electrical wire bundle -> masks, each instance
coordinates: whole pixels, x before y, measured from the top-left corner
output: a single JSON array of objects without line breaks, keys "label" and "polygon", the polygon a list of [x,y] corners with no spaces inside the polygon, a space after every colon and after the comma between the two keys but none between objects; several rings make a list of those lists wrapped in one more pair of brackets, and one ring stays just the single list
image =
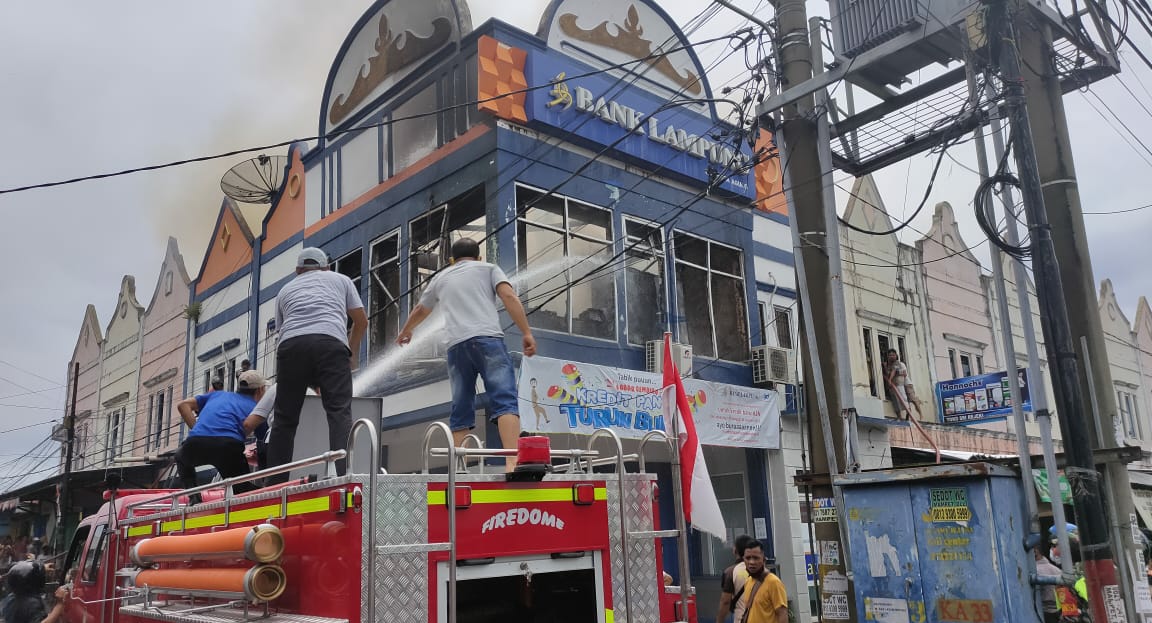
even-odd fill
[{"label": "electrical wire bundle", "polygon": [[[974,200],[975,216],[978,224],[989,240],[1004,253],[1015,259],[1023,261],[1031,256],[1031,250],[1030,246],[1023,244],[1018,245],[1010,243],[1003,239],[998,229],[989,219],[990,211],[986,210],[985,202],[996,187],[1009,186],[1019,188],[1021,183],[1016,176],[1008,172],[1007,165],[1015,139],[1015,132],[1010,132],[1006,148],[995,173],[981,182],[975,193]],[[1007,214],[1005,218],[1015,218],[1014,214]]]}]

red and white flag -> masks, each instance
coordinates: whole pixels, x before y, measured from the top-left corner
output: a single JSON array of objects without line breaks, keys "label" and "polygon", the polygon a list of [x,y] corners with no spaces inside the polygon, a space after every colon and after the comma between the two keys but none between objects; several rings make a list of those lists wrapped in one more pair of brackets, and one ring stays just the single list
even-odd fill
[{"label": "red and white flag", "polygon": [[666,334],[663,361],[663,393],[662,402],[665,422],[678,421],[679,437],[678,441],[681,467],[681,477],[685,516],[689,524],[722,540],[727,539],[724,522],[707,468],[693,419],[689,402],[678,370],[672,358],[670,335]]}]

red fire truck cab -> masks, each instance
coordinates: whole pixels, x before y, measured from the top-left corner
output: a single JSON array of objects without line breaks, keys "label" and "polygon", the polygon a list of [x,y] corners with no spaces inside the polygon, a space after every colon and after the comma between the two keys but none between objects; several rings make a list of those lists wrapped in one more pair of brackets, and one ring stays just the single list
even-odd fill
[{"label": "red fire truck cab", "polygon": [[[82,521],[66,558],[65,571],[70,588],[66,612],[69,623],[220,622],[264,618],[291,623],[426,621],[440,623],[535,621],[586,623],[696,621],[691,590],[666,585],[659,539],[684,537],[680,530],[660,530],[655,519],[655,476],[642,471],[644,443],[640,445],[640,472],[627,474],[619,440],[611,431],[598,431],[591,440],[614,439],[617,456],[602,460],[590,449],[552,453],[534,480],[510,480],[506,475],[467,470],[465,458],[510,454],[514,451],[430,447],[438,432],[452,438],[443,424],[432,424],[425,437],[425,456],[445,456],[454,468],[430,474],[427,457],[423,474],[382,474],[378,464],[378,449],[369,453],[367,470],[355,468],[365,457],[349,453],[349,475],[294,482],[241,495],[230,493],[236,483],[327,462],[329,475],[342,451],[190,490],[108,491],[101,511]],[[361,419],[351,434],[367,433],[373,450],[380,447],[374,425]],[[615,473],[593,471],[596,464],[616,464]],[[657,433],[651,439],[667,445],[668,439]],[[203,500],[189,503],[194,492]]]}]

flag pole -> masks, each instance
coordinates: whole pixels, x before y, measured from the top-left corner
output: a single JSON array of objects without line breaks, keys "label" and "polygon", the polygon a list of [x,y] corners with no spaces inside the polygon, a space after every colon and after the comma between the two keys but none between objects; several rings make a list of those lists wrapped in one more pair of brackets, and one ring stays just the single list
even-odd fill
[{"label": "flag pole", "polygon": [[[679,422],[681,415],[678,407],[673,410],[676,416],[671,418],[670,428],[672,432],[671,463],[673,498],[676,522],[678,553],[679,578],[681,597],[682,611],[677,619],[688,620],[688,606],[691,595],[691,589],[688,541],[688,529],[684,509],[684,495],[681,476],[680,441],[680,429]],[[670,351],[669,345],[671,338],[671,332],[665,332],[665,354]],[[665,356],[662,360],[662,367],[670,365]],[[668,399],[666,391],[664,399]]]}]

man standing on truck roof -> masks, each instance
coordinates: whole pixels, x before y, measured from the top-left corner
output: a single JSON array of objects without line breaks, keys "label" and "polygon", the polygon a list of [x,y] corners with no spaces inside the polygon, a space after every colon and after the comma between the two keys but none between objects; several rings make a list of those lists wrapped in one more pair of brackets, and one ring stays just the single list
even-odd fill
[{"label": "man standing on truck roof", "polygon": [[[242,424],[264,394],[266,381],[259,373],[250,370],[241,374],[237,382],[237,392],[215,391],[180,401],[175,407],[190,430],[188,436],[178,449],[175,456],[179,476],[185,488],[196,487],[196,467],[203,465],[213,465],[223,479],[230,478],[250,473],[244,454],[246,433]],[[233,488],[238,493],[255,489],[251,483],[242,483]]]},{"label": "man standing on truck roof", "polygon": [[[470,238],[462,238],[451,244],[452,264],[433,278],[396,339],[402,347],[411,341],[413,331],[439,304],[445,319],[445,331],[448,341],[447,359],[452,398],[450,425],[456,446],[460,446],[467,435],[475,426],[475,392],[477,375],[483,379],[488,402],[490,419],[497,423],[503,448],[516,448],[521,429],[515,373],[505,343],[497,307],[498,298],[522,334],[523,354],[530,357],[536,353],[536,344],[522,304],[505,273],[497,266],[481,261],[479,244]],[[505,468],[510,472],[515,466],[515,458],[508,457]]]},{"label": "man standing on truck roof", "polygon": [[[277,394],[267,456],[268,468],[292,462],[294,451],[294,440],[307,388],[318,385],[321,390],[321,400],[327,416],[330,450],[347,449],[347,440],[351,425],[352,371],[357,368],[359,350],[368,322],[358,289],[348,276],[329,270],[327,255],[319,248],[304,248],[298,256],[296,277],[281,289],[276,302],[275,319],[280,341],[277,351]],[[289,476],[285,473],[269,478],[269,484],[286,482]],[[345,474],[346,460],[337,461],[338,474]]]}]

